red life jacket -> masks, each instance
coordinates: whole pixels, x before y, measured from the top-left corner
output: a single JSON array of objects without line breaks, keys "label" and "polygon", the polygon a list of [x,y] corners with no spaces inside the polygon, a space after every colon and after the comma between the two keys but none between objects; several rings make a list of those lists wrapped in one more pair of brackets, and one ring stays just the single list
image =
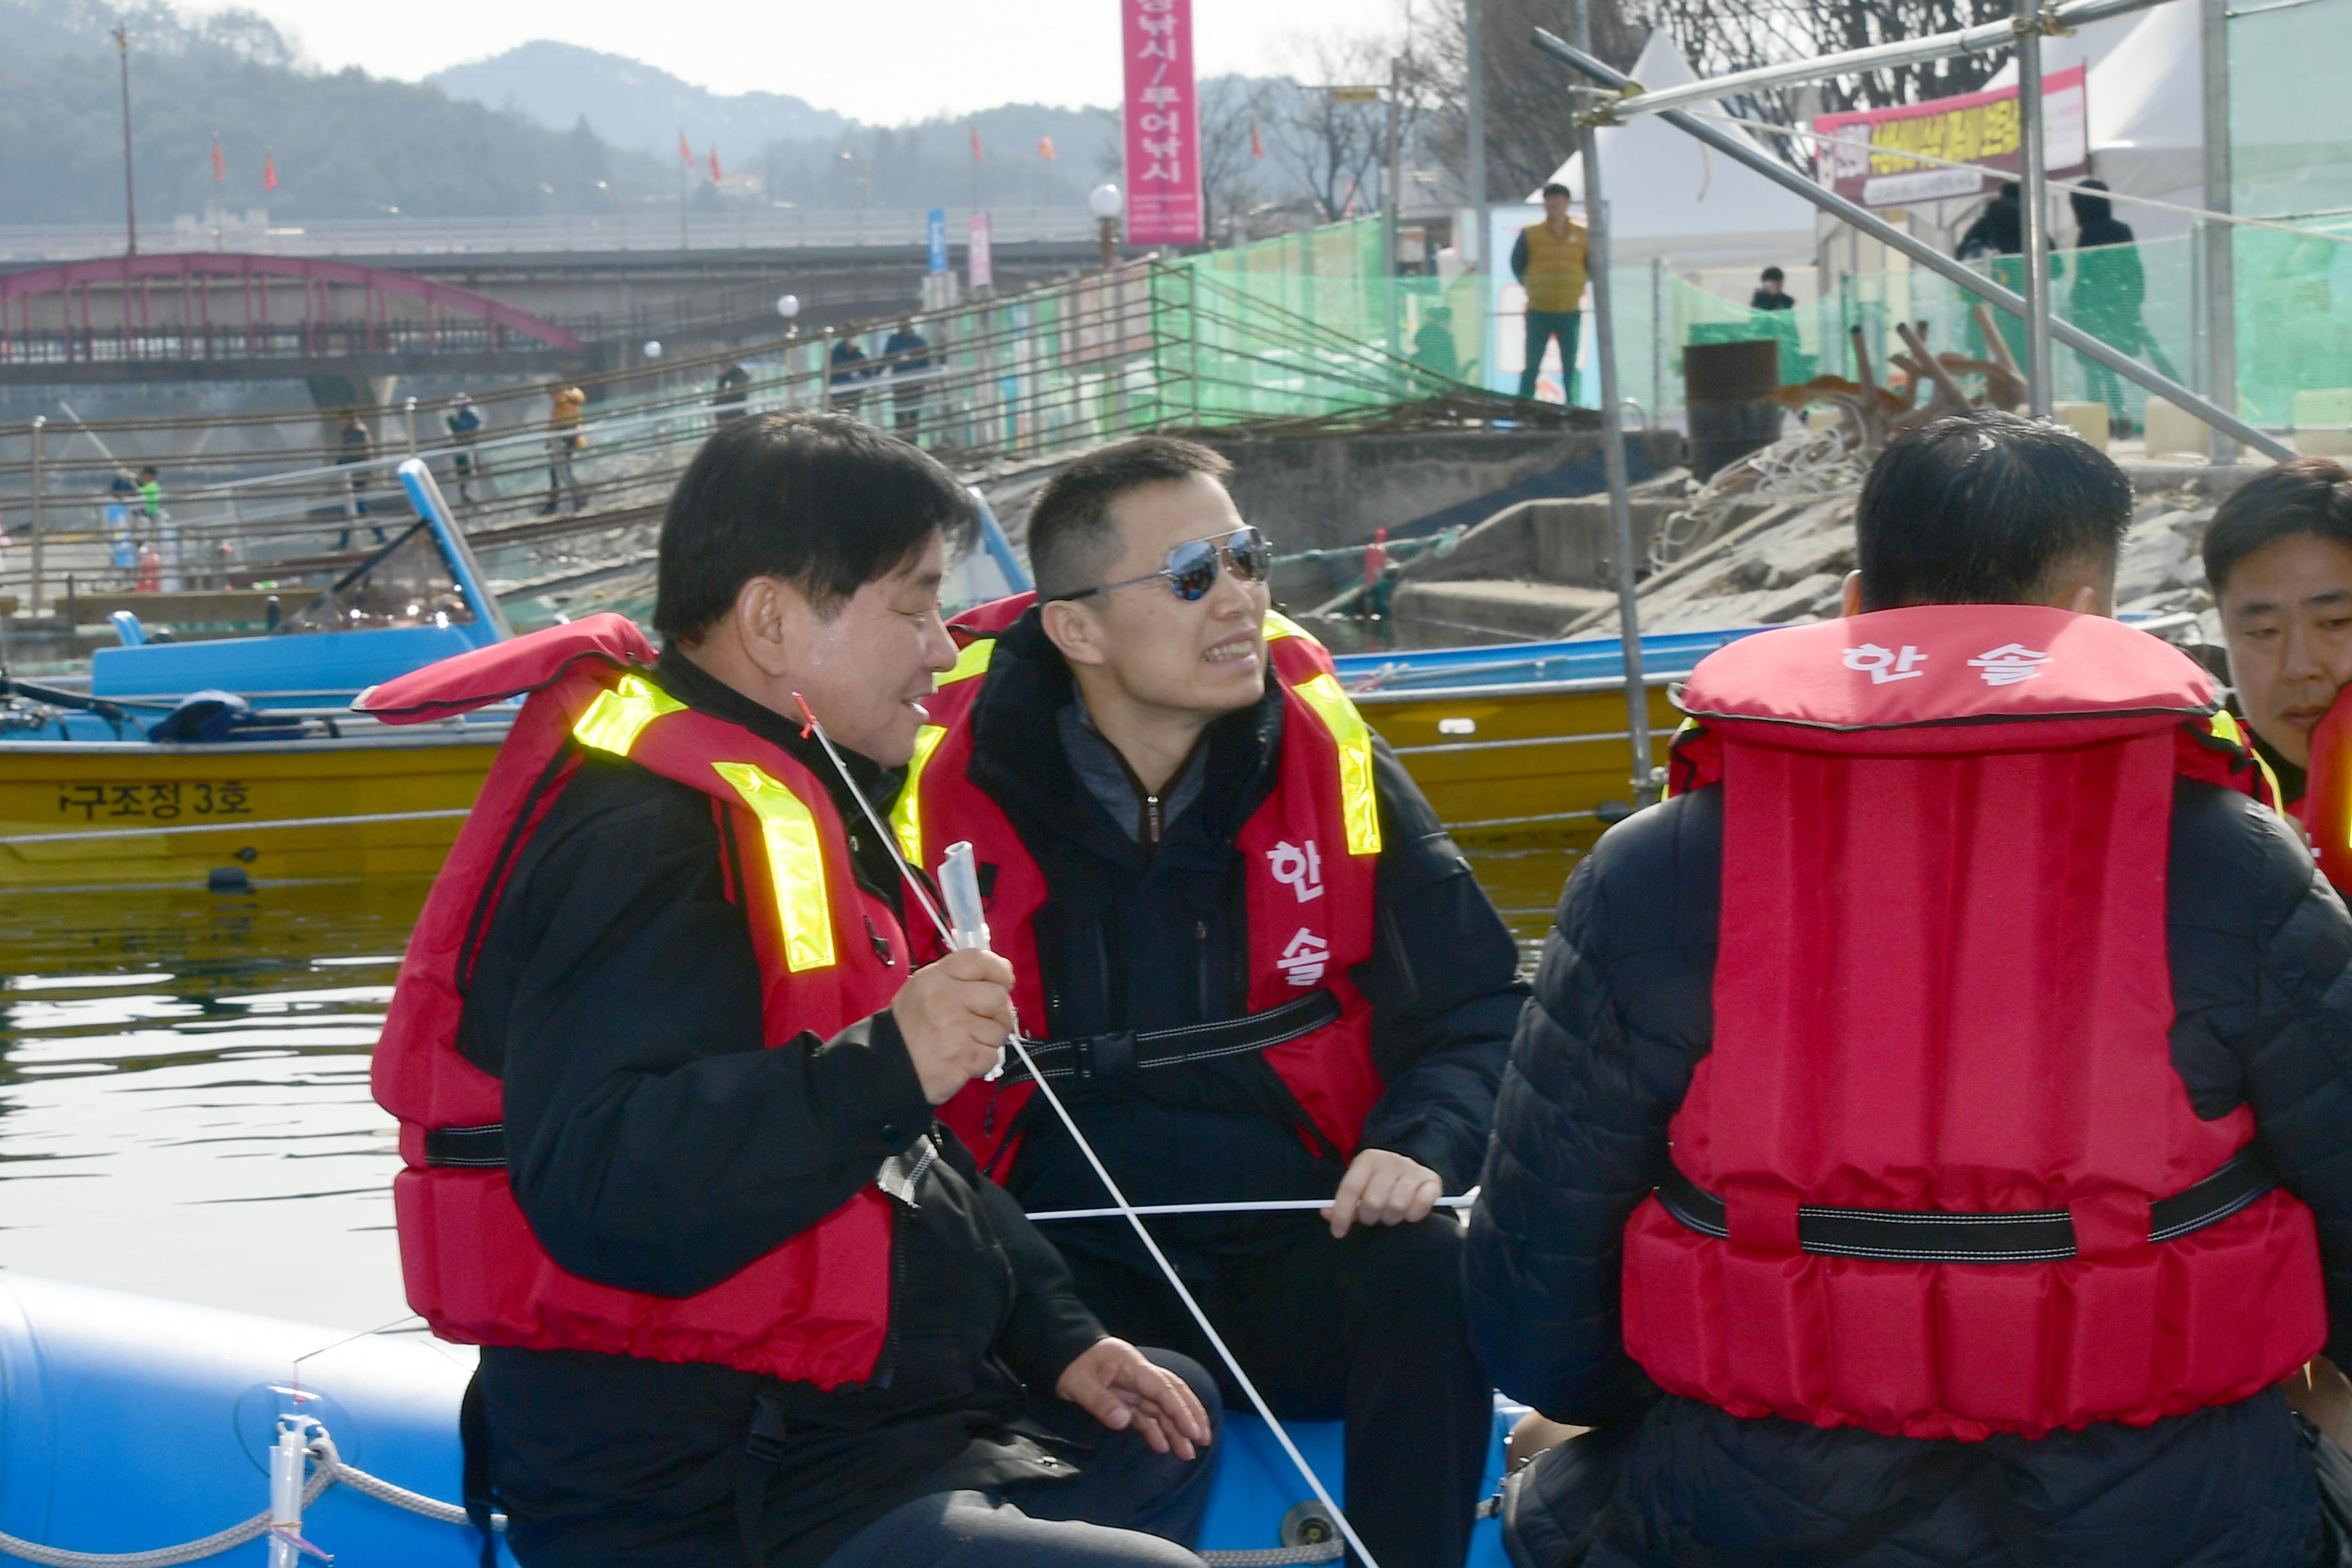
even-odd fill
[{"label": "red life jacket", "polygon": [[[1276,785],[1237,836],[1245,870],[1250,1017],[1272,1014],[1270,1035],[1292,1037],[1263,1047],[1264,1058],[1308,1117],[1301,1141],[1351,1157],[1383,1085],[1370,1056],[1370,1006],[1349,975],[1371,955],[1374,939],[1374,881],[1381,842],[1369,728],[1339,685],[1327,651],[1312,637],[1278,615],[1268,619],[1269,659],[1284,694],[1284,723]],[[960,616],[950,628],[966,643],[961,661],[940,683],[892,819],[908,862],[936,868],[949,844],[969,840],[981,865],[995,867],[986,909],[993,949],[1010,961],[1016,976],[1013,1005],[1025,1027],[1039,1026],[1047,1016],[1032,920],[1048,894],[1044,876],[1000,805],[968,777],[973,741],[971,718],[999,631],[1015,622],[1034,600],[1026,594]],[[971,1082],[939,1111],[991,1171],[1011,1154],[1007,1135],[1034,1088],[1026,1081]],[[1103,1071],[1102,1061],[1075,1061],[1076,1047],[1054,1042],[1039,1063],[1051,1073],[1056,1059]],[[1213,1054],[1222,1037],[1214,1022],[1182,1031],[1199,1042],[1192,1056]]]},{"label": "red life jacket", "polygon": [[2172,1065],[2166,902],[2169,811],[2176,773],[2263,794],[2259,773],[2202,670],[2173,648],[2109,619],[2029,606],[1976,605],[1893,610],[1744,638],[1702,661],[1681,697],[1696,721],[1676,742],[1675,786],[1721,785],[1724,840],[1713,1043],[1672,1123],[1672,1172],[1627,1225],[1622,1278],[1625,1346],[1663,1388],[1730,1411],[1924,1438],[1963,1438],[2154,1419],[2251,1396],[2311,1358],[2327,1331],[2312,1215],[2260,1166],[2249,1109],[2202,1121]]},{"label": "red life jacket", "polygon": [[2324,875],[2341,892],[2352,888],[2352,706],[2341,690],[2312,733],[2305,794],[2289,807],[2306,831]]},{"label": "red life jacket", "polygon": [[714,1363],[828,1389],[871,1375],[887,1331],[892,1224],[889,1200],[871,1185],[825,1218],[716,1286],[688,1298],[658,1298],[602,1285],[562,1269],[539,1245],[511,1192],[504,1164],[501,1082],[462,1057],[456,1039],[472,963],[512,866],[590,748],[615,754],[708,795],[743,847],[740,892],[761,969],[768,1047],[797,1050],[887,1006],[908,970],[895,911],[856,886],[842,828],[825,789],[796,759],[740,726],[685,708],[643,673],[654,651],[626,619],[609,613],[460,655],[363,693],[358,705],[391,723],[448,716],[522,691],[530,692],[429,896],[406,952],[371,1074],[375,1099],[400,1120],[404,1168],[394,1187],[407,1300],[440,1337],[465,1343],[625,1354],[656,1361]]}]

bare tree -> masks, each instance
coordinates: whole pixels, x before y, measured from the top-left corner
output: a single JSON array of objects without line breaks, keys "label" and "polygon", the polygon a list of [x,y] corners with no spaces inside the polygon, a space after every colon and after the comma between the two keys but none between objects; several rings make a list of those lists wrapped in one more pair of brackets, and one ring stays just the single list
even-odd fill
[{"label": "bare tree", "polygon": [[[1662,29],[1703,77],[1891,40],[1923,37],[2009,16],[2010,0],[1590,0],[1595,51],[1610,65],[1629,71],[1652,29]],[[1568,0],[1482,0],[1489,199],[1517,200],[1551,174],[1572,149],[1575,73],[1533,50],[1528,39],[1536,26],[1567,37],[1571,26]],[[2006,50],[1730,97],[1732,111],[1773,124],[1798,126],[1822,110],[1888,106],[1976,90],[1999,68]],[[1441,0],[1424,37],[1438,95],[1433,135],[1439,153],[1452,167],[1466,166],[1466,47],[1462,0]],[[1811,149],[1794,139],[1766,138],[1788,163],[1810,171]]]},{"label": "bare tree", "polygon": [[1202,80],[1198,96],[1199,161],[1204,234],[1212,237],[1259,198],[1258,159],[1252,142],[1264,141],[1258,123],[1259,83],[1234,75]]},{"label": "bare tree", "polygon": [[[2009,0],[1633,0],[1638,16],[1651,25],[1664,27],[1703,76],[1941,33],[2011,16]],[[1994,74],[2008,56],[2004,49],[1771,89],[1730,100],[1733,110],[1776,124],[1796,125],[1816,111],[1892,106],[1974,91]],[[1810,150],[1786,142],[1792,162],[1810,167]]]},{"label": "bare tree", "polygon": [[1292,80],[1264,83],[1256,98],[1262,126],[1271,129],[1270,147],[1280,163],[1317,201],[1328,220],[1343,216],[1350,207],[1368,210],[1376,206],[1386,151],[1387,107],[1383,101],[1346,101],[1330,89],[1386,87],[1401,46],[1390,38],[1371,34],[1321,34],[1293,40]]},{"label": "bare tree", "polygon": [[[1566,0],[1482,0],[1485,117],[1489,200],[1519,201],[1550,176],[1574,150],[1575,74],[1535,50],[1528,40],[1537,26],[1568,37],[1572,26]],[[1430,134],[1436,154],[1451,168],[1467,168],[1467,45],[1462,0],[1444,0],[1417,37],[1433,100]],[[1590,0],[1594,51],[1617,68],[1630,69],[1648,29],[1627,16],[1617,0]]]}]

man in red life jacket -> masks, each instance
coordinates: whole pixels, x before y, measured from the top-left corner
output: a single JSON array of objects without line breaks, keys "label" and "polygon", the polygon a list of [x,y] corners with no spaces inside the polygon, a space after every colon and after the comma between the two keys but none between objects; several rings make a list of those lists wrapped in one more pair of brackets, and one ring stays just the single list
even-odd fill
[{"label": "man in red life jacket", "polygon": [[1509,1506],[1522,1543],[1593,1536],[1588,1564],[2201,1564],[2293,1568],[2322,1560],[2315,1453],[2278,1387],[2352,1322],[2352,921],[2282,818],[2208,675],[2177,650],[2107,618],[2131,490],[2115,465],[2061,428],[1986,412],[1936,421],[1891,443],[1862,489],[1848,618],[1758,635],[1704,660],[1685,688],[1668,801],[1611,829],[1566,887],[1503,1087],[1465,1268],[1475,1339],[1500,1386],[1557,1419],[1597,1428],[1537,1460]]},{"label": "man in red life jacket", "polygon": [[[927,865],[959,839],[974,843],[995,949],[1014,960],[1016,1012],[1089,1142],[1139,1205],[1328,1199],[1324,1213],[1221,1215],[1153,1222],[1206,1310],[1279,1415],[1346,1421],[1347,1510],[1382,1568],[1459,1568],[1491,1430],[1491,1391],[1462,1333],[1458,1223],[1433,1200],[1465,1189],[1485,1146],[1495,1085],[1521,998],[1515,943],[1420,794],[1340,687],[1320,644],[1268,610],[1268,546],[1237,514],[1218,455],[1191,443],[1150,437],[1093,452],[1066,467],[1038,496],[1027,525],[1042,608],[1011,601],[958,623],[972,641],[943,685],[896,812],[902,848]],[[1099,1208],[1108,1194],[1016,1068],[1003,1081],[971,1085],[943,1113],[1029,1210]],[[1116,1331],[1207,1353],[1173,1294],[1122,1224],[1080,1220],[1053,1228],[1086,1298]]]},{"label": "man in red life jacket", "polygon": [[[1184,1547],[1205,1508],[1213,1386],[1197,1366],[1107,1337],[1051,1247],[931,1112],[994,1060],[1011,1020],[1005,961],[969,951],[917,967],[899,921],[898,873],[852,792],[885,799],[954,649],[937,614],[944,540],[970,527],[970,503],[944,469],[906,444],[837,415],[733,420],[705,444],[674,493],[660,541],[658,659],[628,622],[604,616],[477,651],[368,692],[362,706],[393,720],[441,716],[520,691],[531,693],[417,925],[373,1065],[376,1095],[404,1123],[395,1205],[409,1300],[442,1336],[483,1346],[468,1420],[469,1507],[490,1500],[470,1477],[483,1462],[525,1568],[609,1563],[860,1568],[929,1563],[1199,1568]],[[792,714],[803,696],[842,752],[846,777]]]},{"label": "man in red life jacket", "polygon": [[[2275,773],[2287,806],[2310,824],[2305,785],[2313,780],[2316,734],[2352,678],[2352,473],[2330,458],[2308,456],[2281,464],[2248,480],[2221,504],[2201,545],[2208,584],[2218,606],[2238,711],[2251,731],[2253,743]],[[2340,763],[2328,771],[2341,777],[2348,771]]]}]

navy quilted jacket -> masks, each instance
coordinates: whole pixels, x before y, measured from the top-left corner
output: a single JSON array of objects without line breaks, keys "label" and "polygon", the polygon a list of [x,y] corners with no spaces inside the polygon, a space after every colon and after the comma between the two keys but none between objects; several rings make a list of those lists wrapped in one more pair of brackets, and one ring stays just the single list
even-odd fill
[{"label": "navy quilted jacket", "polygon": [[[1719,791],[1709,787],[1638,815],[1609,832],[1565,888],[1503,1086],[1466,1259],[1474,1339],[1500,1388],[1560,1420],[1632,1426],[1591,1568],[1618,1563],[2094,1564],[2302,1567],[2320,1547],[2310,1448],[2279,1393],[2137,1428],[2116,1426],[1962,1446],[1733,1417],[1711,1406],[1662,1394],[1623,1352],[1620,1332],[1621,1233],[1668,1162],[1667,1127],[1711,1041],[1722,835]],[[2167,923],[2174,997],[2173,1060],[2200,1116],[2250,1104],[2275,1166],[2317,1216],[2335,1359],[2352,1364],[2352,921],[2289,826],[2242,795],[2187,780],[2176,784]]]}]

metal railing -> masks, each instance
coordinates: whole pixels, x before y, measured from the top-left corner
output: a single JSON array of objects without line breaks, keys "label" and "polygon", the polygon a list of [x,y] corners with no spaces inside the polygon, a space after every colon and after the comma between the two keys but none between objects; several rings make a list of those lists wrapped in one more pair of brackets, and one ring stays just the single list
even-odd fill
[{"label": "metal railing", "polygon": [[[483,218],[336,218],[247,223],[240,220],[175,223],[166,242],[149,237],[149,250],[228,250],[301,256],[400,256],[746,249],[823,249],[923,247],[929,237],[927,208],[822,209],[736,205],[689,213],[682,228],[677,205],[650,205],[594,214]],[[0,264],[65,260],[121,254],[124,237],[119,224],[91,223],[0,226]],[[995,245],[1090,242],[1095,223],[1081,203],[1068,205],[995,207],[988,211]],[[972,208],[945,208],[949,241],[961,248],[968,239]]]},{"label": "metal railing", "polygon": [[[661,510],[678,476],[719,418],[788,407],[830,407],[893,429],[969,474],[1034,461],[1141,430],[1291,424],[1367,414],[1469,390],[1184,263],[1146,262],[912,318],[923,346],[846,362],[834,357],[846,341],[881,347],[877,326],[845,328],[580,378],[597,399],[576,427],[551,427],[543,388],[519,386],[479,395],[484,427],[463,445],[445,432],[449,403],[413,401],[362,411],[372,455],[357,461],[316,416],[269,415],[0,426],[0,523],[16,545],[0,554],[0,589],[39,614],[76,598],[139,591],[281,591],[286,612],[361,561],[406,521],[388,470],[412,453],[430,461],[478,555],[504,596],[541,594],[647,567]],[[170,488],[159,510],[108,487],[150,455],[163,459]],[[719,401],[716,375],[731,360],[750,374],[737,401]],[[1528,409],[1496,399],[1488,416],[1525,418]]]}]

